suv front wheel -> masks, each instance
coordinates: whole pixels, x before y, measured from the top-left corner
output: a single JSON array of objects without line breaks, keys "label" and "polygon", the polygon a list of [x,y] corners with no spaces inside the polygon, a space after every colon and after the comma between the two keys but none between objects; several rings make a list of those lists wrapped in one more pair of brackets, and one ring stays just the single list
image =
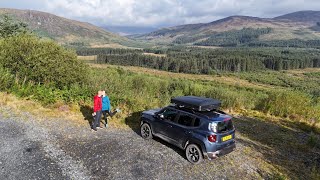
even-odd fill
[{"label": "suv front wheel", "polygon": [[146,123],[145,123],[141,125],[140,133],[141,133],[142,138],[147,139],[152,139],[152,131],[150,125]]},{"label": "suv front wheel", "polygon": [[197,145],[193,144],[189,144],[186,149],[185,151],[187,159],[187,160],[193,164],[199,164],[203,159],[202,152],[201,150]]}]

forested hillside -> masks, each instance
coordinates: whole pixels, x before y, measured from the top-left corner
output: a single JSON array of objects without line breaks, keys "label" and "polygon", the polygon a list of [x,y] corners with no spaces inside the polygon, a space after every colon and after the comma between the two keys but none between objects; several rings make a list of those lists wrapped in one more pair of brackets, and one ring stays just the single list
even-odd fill
[{"label": "forested hillside", "polygon": [[[97,62],[120,65],[146,67],[168,71],[184,73],[205,74],[215,74],[224,71],[238,72],[243,71],[254,71],[267,69],[276,70],[284,70],[306,68],[320,67],[320,50],[312,49],[277,48],[229,48],[213,49],[191,48],[176,48],[164,50],[158,49],[160,50],[154,49],[153,51],[157,53],[161,52],[166,54],[166,56],[161,56],[145,55],[142,50],[98,49],[86,49],[78,50],[78,55],[97,55]],[[153,52],[149,48],[146,52]]]},{"label": "forested hillside", "polygon": [[194,44],[194,45],[205,46],[214,46],[231,47],[235,47],[241,45],[245,45],[249,43],[254,41],[258,41],[259,37],[262,35],[267,34],[272,32],[272,28],[260,28],[256,29],[250,28],[245,28],[241,30],[235,30],[218,33],[212,35],[208,38],[205,40],[195,43]]}]

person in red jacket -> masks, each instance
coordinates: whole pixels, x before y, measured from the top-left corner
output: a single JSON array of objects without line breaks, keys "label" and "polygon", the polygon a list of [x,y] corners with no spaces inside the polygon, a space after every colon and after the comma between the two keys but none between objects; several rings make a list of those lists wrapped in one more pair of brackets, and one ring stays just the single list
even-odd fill
[{"label": "person in red jacket", "polygon": [[97,131],[97,128],[100,128],[100,121],[102,113],[102,91],[98,91],[98,94],[94,96],[94,106],[93,111],[94,121],[92,125],[92,129],[95,131]]}]

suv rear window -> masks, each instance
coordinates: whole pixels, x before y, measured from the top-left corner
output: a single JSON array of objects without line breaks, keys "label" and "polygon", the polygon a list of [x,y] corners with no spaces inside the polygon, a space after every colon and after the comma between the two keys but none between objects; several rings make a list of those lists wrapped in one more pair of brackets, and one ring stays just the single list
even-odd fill
[{"label": "suv rear window", "polygon": [[227,132],[234,129],[233,124],[231,118],[230,120],[218,122],[217,125],[217,133],[222,133]]}]

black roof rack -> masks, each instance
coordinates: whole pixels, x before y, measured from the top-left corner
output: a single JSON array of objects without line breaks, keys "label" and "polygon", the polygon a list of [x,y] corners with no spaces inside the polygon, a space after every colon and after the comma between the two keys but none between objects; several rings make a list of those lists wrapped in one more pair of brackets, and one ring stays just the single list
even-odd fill
[{"label": "black roof rack", "polygon": [[216,99],[208,98],[193,96],[179,96],[181,97],[176,97],[171,99],[171,103],[173,103],[182,108],[193,109],[191,110],[202,111],[209,111],[217,109],[221,106],[221,101],[220,101]]}]

